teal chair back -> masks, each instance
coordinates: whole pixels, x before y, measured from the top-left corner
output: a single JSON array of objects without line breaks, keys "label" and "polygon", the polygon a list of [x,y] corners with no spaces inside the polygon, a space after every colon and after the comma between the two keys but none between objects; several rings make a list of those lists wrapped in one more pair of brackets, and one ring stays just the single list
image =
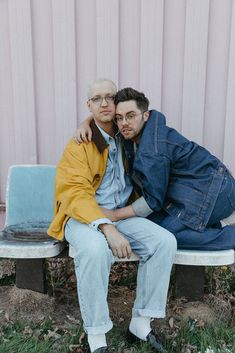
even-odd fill
[{"label": "teal chair back", "polygon": [[48,227],[53,217],[54,191],[55,166],[43,165],[15,165],[10,167],[8,176],[6,202],[6,219],[5,230],[17,230],[15,231],[26,230],[30,231],[41,229],[46,230]]}]

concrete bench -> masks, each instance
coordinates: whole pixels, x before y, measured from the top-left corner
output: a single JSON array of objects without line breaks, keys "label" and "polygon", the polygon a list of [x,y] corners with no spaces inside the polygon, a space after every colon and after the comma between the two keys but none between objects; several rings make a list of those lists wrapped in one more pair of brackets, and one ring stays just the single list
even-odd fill
[{"label": "concrete bench", "polygon": [[[69,255],[65,243],[56,241],[47,236],[46,231],[50,223],[53,216],[53,208],[55,167],[42,165],[17,165],[10,168],[8,177],[6,203],[6,223],[4,228],[0,233],[0,258],[12,258],[16,259],[16,286],[20,288],[25,288],[41,292],[46,292],[46,287],[44,265],[45,258],[60,256],[74,256],[74,250],[70,246]],[[230,265],[234,263],[234,250],[218,251],[208,251],[178,250],[175,259],[175,295],[178,297],[184,296],[189,300],[200,300],[203,298],[204,278],[204,272],[205,266],[215,266]],[[138,261],[138,256],[134,253],[131,259],[117,259],[117,261]],[[225,220],[226,224],[235,224],[235,212],[229,219]]]}]

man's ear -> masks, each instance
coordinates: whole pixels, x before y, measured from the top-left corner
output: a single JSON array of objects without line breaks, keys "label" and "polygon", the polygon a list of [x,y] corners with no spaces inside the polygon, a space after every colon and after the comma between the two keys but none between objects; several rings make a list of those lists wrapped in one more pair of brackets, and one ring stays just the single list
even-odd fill
[{"label": "man's ear", "polygon": [[148,119],[150,115],[150,112],[149,111],[145,111],[143,114],[144,121],[146,122]]},{"label": "man's ear", "polygon": [[87,104],[87,106],[89,110],[90,112],[91,110],[90,105],[90,101],[88,99]]}]

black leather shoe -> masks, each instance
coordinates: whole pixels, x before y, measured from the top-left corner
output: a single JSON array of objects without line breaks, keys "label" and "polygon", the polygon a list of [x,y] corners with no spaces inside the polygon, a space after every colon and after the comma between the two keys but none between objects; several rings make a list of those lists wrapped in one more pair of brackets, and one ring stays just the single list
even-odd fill
[{"label": "black leather shoe", "polygon": [[167,352],[159,341],[155,333],[152,331],[147,335],[146,340],[146,341],[143,340],[134,335],[133,333],[128,330],[127,333],[127,339],[129,343],[143,343],[145,342],[149,343],[155,352],[167,353]]},{"label": "black leather shoe", "polygon": [[93,353],[109,353],[107,346],[105,347],[101,347],[95,350]]}]

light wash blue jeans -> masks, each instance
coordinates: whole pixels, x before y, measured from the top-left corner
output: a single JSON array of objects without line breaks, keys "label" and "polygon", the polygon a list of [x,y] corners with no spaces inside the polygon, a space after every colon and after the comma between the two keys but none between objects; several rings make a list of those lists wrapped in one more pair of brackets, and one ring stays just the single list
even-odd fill
[{"label": "light wash blue jeans", "polygon": [[[115,223],[117,228],[128,240],[133,251],[140,255],[140,258],[137,277],[137,286],[136,297],[132,311],[132,317],[143,316],[157,318],[161,318],[165,316],[165,311],[170,274],[176,251],[177,246],[175,237],[168,231],[146,219],[138,217],[135,217],[124,220]],[[85,332],[91,334],[103,334],[109,331],[112,327],[107,301],[108,288],[110,269],[115,260],[113,255],[103,234],[71,218],[67,223],[65,229],[65,239],[75,248],[75,255],[74,259],[80,309],[84,325]]]}]

